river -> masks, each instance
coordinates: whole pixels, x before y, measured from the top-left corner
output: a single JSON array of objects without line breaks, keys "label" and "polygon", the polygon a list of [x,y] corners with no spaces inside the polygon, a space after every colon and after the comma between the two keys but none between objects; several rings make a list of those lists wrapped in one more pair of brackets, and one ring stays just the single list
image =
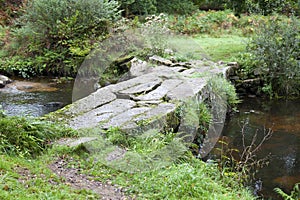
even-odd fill
[{"label": "river", "polygon": [[242,136],[241,131],[244,124],[246,124],[244,133],[246,141],[250,142],[257,131],[258,135],[258,140],[263,138],[264,133],[270,128],[272,129],[273,133],[270,139],[263,143],[260,150],[257,154],[258,160],[269,155],[269,164],[258,171],[255,181],[260,180],[262,184],[262,189],[257,193],[265,199],[282,199],[273,190],[276,186],[282,189],[286,192],[290,192],[290,191],[296,183],[300,182],[300,99],[296,100],[270,100],[255,98],[245,98],[242,103],[238,106],[239,113],[236,114],[228,118],[222,134],[233,146],[241,150],[242,148]]},{"label": "river", "polygon": [[57,80],[45,79],[35,79],[30,81],[22,80],[15,80],[13,84],[8,85],[4,88],[0,89],[0,104],[7,115],[14,116],[16,115],[21,116],[30,116],[35,117],[42,116],[48,113],[56,110],[72,102],[72,94],[73,82],[57,83]]}]

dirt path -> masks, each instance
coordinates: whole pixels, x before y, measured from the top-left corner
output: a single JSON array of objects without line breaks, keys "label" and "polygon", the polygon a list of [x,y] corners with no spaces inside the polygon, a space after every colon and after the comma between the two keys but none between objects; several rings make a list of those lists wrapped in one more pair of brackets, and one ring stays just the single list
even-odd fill
[{"label": "dirt path", "polygon": [[127,200],[132,199],[132,198],[125,196],[124,192],[119,188],[107,183],[103,183],[98,181],[94,181],[93,179],[94,177],[83,174],[81,174],[79,170],[75,168],[73,168],[67,167],[68,163],[69,162],[63,159],[64,158],[60,158],[48,166],[50,167],[49,168],[57,175],[66,179],[66,183],[76,189],[84,189],[91,190],[96,193],[100,195],[102,197],[99,199],[110,200]]}]

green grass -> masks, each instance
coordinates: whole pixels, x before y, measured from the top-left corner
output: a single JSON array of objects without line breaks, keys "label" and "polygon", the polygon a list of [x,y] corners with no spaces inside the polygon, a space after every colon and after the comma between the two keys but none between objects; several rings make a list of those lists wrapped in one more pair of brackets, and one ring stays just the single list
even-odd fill
[{"label": "green grass", "polygon": [[[104,183],[108,181],[123,188],[128,196],[133,196],[137,199],[241,199],[254,199],[250,191],[245,188],[234,180],[234,176],[224,175],[220,172],[217,165],[205,163],[200,160],[193,157],[190,152],[187,152],[171,164],[151,171],[136,173],[126,172],[104,164],[98,159],[94,159],[94,155],[87,152],[84,146],[74,148],[55,146],[43,155],[34,159],[23,158],[5,155],[0,155],[0,199],[68,199],[98,199],[100,197],[90,191],[72,189],[70,185],[65,183],[63,178],[57,177],[48,167],[49,164],[58,158],[63,158],[69,162],[69,166],[80,169],[83,174],[93,175],[95,180],[100,181]],[[144,140],[136,140],[129,150],[133,153],[145,153]],[[152,144],[146,144],[150,147],[159,146],[163,143],[159,140],[155,141],[151,139]],[[22,175],[18,169],[28,169],[30,175]],[[170,136],[166,136],[166,140],[170,140]],[[145,150],[148,151],[148,146]]]},{"label": "green grass", "polygon": [[175,56],[184,58],[184,60],[195,59],[200,59],[204,57],[213,61],[232,61],[231,59],[236,56],[240,53],[245,51],[246,43],[248,38],[235,35],[221,35],[217,37],[202,34],[195,37],[182,37],[184,36],[173,37],[170,39],[169,44],[171,48],[176,49]]},{"label": "green grass", "polygon": [[[94,160],[89,158],[90,155],[82,151],[66,149],[56,147],[43,156],[33,160],[26,160],[22,158],[0,155],[1,160],[0,165],[0,199],[64,199],[97,199],[100,197],[89,191],[72,189],[69,185],[64,182],[62,178],[58,177],[47,168],[47,164],[54,160],[59,156],[64,155],[65,159],[70,159],[70,166],[80,168],[83,173],[90,174],[94,176],[96,180],[105,182],[109,181],[123,188],[126,192],[128,196],[134,196],[138,199],[225,199],[223,200],[232,199],[254,199],[250,192],[239,184],[235,183],[233,177],[222,176],[215,164],[207,164],[190,156],[188,160],[181,160],[167,167],[154,171],[143,173],[128,173],[116,170]],[[17,173],[18,168],[28,169],[30,172],[30,177],[23,176]]]},{"label": "green grass", "polygon": [[214,61],[231,61],[230,59],[235,56],[242,52],[245,52],[246,42],[248,38],[238,36],[230,35],[232,36],[223,35],[219,37],[201,36],[196,37],[195,40],[203,50],[208,56],[210,58]]},{"label": "green grass", "polygon": [[[244,199],[253,199],[249,191],[236,184],[232,178],[228,177],[222,177],[216,166],[207,164],[195,159],[192,159],[188,162],[179,162],[158,170],[145,173],[138,173],[130,174],[122,172],[116,172],[115,176],[109,178],[115,183],[127,187],[127,193],[138,196],[138,199],[239,199],[240,197],[244,197]],[[101,176],[105,167],[99,163],[92,166],[92,168],[88,168],[88,171],[93,173],[97,176]],[[113,172],[109,170],[108,174]]]},{"label": "green grass", "polygon": [[63,137],[71,136],[75,136],[77,134],[75,131],[60,124],[60,125],[45,121],[38,120],[33,118],[31,120],[30,118],[26,119],[22,117],[14,117],[6,116],[0,109],[0,152],[5,153],[9,155],[18,155],[22,157],[33,157],[38,155],[42,153],[49,145],[53,140]]},{"label": "green grass", "polygon": [[[25,157],[9,154],[4,152],[0,152],[0,199],[32,199],[30,200],[39,199],[99,199],[98,195],[84,189],[78,190],[72,188],[64,179],[54,174],[48,167],[51,163],[59,158],[63,158],[69,162],[68,166],[80,169],[81,173],[93,176],[95,180],[105,183],[108,181],[125,189],[127,195],[136,197],[138,199],[238,199],[254,199],[249,191],[234,180],[234,176],[224,175],[218,170],[218,165],[214,164],[205,163],[193,156],[190,151],[186,151],[185,145],[172,133],[166,134],[162,134],[158,132],[147,132],[136,137],[117,137],[119,133],[119,129],[112,129],[106,133],[106,136],[96,142],[98,148],[94,149],[93,153],[88,153],[87,148],[91,150],[92,144],[75,148],[63,147],[55,145],[44,150],[42,155],[34,157]],[[101,155],[107,155],[104,151],[111,149],[109,144],[119,145],[127,149],[124,161],[129,161],[134,163],[117,162],[111,161],[112,165],[101,158]],[[137,170],[124,169],[124,163],[127,167],[136,167],[144,164],[146,168],[150,162],[144,161],[152,156],[154,156],[152,161],[155,166],[149,170],[140,169],[138,173],[133,173]],[[167,163],[168,155],[171,155],[171,161]],[[166,151],[162,153],[161,149],[169,149],[171,152]],[[169,154],[164,157],[163,153]],[[38,130],[42,134],[43,130]],[[185,149],[184,153],[180,149]],[[136,159],[145,159],[140,161]],[[29,122],[22,122],[26,124]]]},{"label": "green grass", "polygon": [[[97,195],[92,193],[91,191],[83,190],[76,190],[72,188],[67,184],[59,177],[52,173],[50,169],[48,169],[47,164],[52,161],[49,156],[44,155],[44,156],[36,159],[30,160],[18,157],[4,155],[0,155],[0,199],[7,200],[16,200],[14,199],[23,200],[38,200],[42,199],[53,200],[63,199],[70,200],[76,199],[80,200],[93,199],[100,199]],[[23,170],[27,171],[25,173],[19,172]]]}]

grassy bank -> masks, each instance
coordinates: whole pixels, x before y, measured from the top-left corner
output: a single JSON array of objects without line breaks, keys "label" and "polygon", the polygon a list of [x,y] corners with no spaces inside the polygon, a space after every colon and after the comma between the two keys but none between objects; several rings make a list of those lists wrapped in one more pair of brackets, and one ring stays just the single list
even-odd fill
[{"label": "grassy bank", "polygon": [[89,158],[89,155],[81,151],[74,149],[68,149],[59,147],[55,147],[39,158],[33,159],[26,159],[18,157],[12,157],[5,155],[0,155],[1,159],[0,164],[0,198],[5,199],[99,199],[99,195],[85,189],[74,189],[69,181],[56,175],[49,169],[49,165],[54,161],[59,160],[63,158],[69,163],[67,168],[71,169],[73,168],[80,169],[80,173],[91,175],[93,179],[105,183],[109,182],[124,190],[126,195],[140,199],[241,199],[254,199],[249,191],[242,186],[236,183],[232,177],[223,176],[218,170],[216,165],[208,164],[194,158],[190,158],[189,162],[183,161],[179,161],[168,167],[151,172],[145,173],[137,173],[133,174],[117,171]]},{"label": "grassy bank", "polygon": [[[68,128],[48,122],[6,116],[1,113],[0,120],[0,199],[99,199],[101,195],[105,197],[110,194],[112,190],[103,193],[96,191],[102,184],[115,190],[122,187],[122,195],[139,199],[238,199],[242,197],[246,199],[253,199],[252,193],[235,180],[235,174],[229,174],[219,169],[217,164],[205,163],[194,157],[176,137],[173,133],[162,134],[158,132],[147,133],[135,138],[120,136],[118,129],[109,130],[104,138],[99,137],[95,145],[99,151],[87,151],[93,149],[93,143],[88,143],[86,146],[82,145],[75,147],[62,146],[52,142],[63,137],[76,137],[82,134],[86,137],[86,134],[73,131]],[[146,159],[152,155],[162,157],[161,161],[155,163],[157,167],[147,171],[133,173],[130,169],[122,170],[122,163],[112,161],[113,165],[106,160],[107,155],[101,152],[111,148],[109,144],[117,145],[126,150],[125,160],[134,159],[140,165],[144,162],[136,159]],[[171,148],[172,152],[180,154],[175,156],[176,158],[167,164],[161,151],[165,148]],[[97,130],[92,130],[98,134]]]}]

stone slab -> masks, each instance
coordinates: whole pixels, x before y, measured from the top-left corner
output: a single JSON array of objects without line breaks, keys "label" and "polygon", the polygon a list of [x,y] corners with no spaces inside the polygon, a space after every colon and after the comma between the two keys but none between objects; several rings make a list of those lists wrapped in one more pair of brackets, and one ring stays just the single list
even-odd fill
[{"label": "stone slab", "polygon": [[137,104],[133,101],[124,99],[116,99],[116,100],[90,111],[71,119],[69,123],[72,128],[76,129],[92,127],[95,127],[108,120],[112,117],[116,115],[124,112],[134,107]]},{"label": "stone slab", "polygon": [[205,88],[208,79],[217,74],[224,74],[224,68],[220,65],[207,60],[194,61],[182,63],[171,63],[158,57],[154,59],[160,65],[154,66],[149,66],[147,62],[141,61],[137,59],[132,60],[128,78],[117,83],[100,88],[98,91],[76,102],[68,108],[62,111],[69,116],[68,122],[70,126],[77,129],[84,128],[98,127],[101,129],[107,129],[111,127],[118,127],[127,133],[139,133],[153,128],[159,129],[180,127],[180,120],[176,114],[176,110],[180,104],[188,98],[195,97],[202,99],[207,97],[207,92]]},{"label": "stone slab", "polygon": [[151,82],[161,81],[161,78],[158,77],[157,74],[155,74],[149,73],[151,74],[147,74],[137,77],[125,81],[119,82],[120,83],[110,85],[105,88],[108,88],[111,92],[115,93],[126,90],[127,89],[146,83]]},{"label": "stone slab", "polygon": [[69,109],[67,110],[66,114],[71,115],[76,115],[87,112],[91,110],[101,106],[110,102],[116,99],[117,98],[115,94],[110,91],[110,90],[106,88],[102,88],[100,89],[86,97],[77,101],[71,105]]},{"label": "stone slab", "polygon": [[171,79],[167,79],[169,80],[165,80],[159,87],[152,91],[147,94],[134,97],[134,100],[143,101],[147,101],[160,100],[165,97],[168,92],[176,87],[181,84],[182,84],[183,80]]},{"label": "stone slab", "polygon": [[173,64],[172,61],[169,60],[161,57],[159,56],[153,55],[155,56],[150,57],[149,60],[154,63],[157,64],[161,64],[167,66],[171,66]]},{"label": "stone slab", "polygon": [[178,100],[180,101],[190,97],[194,96],[194,91],[190,84],[186,83],[188,82],[183,82],[183,83],[174,88],[167,93],[167,99],[174,100]]},{"label": "stone slab", "polygon": [[119,93],[128,94],[136,94],[145,93],[149,91],[153,90],[153,88],[158,87],[161,83],[161,81],[159,80],[150,82],[143,83],[138,85],[125,90],[119,92]]},{"label": "stone slab", "polygon": [[151,109],[152,108],[146,107],[142,107],[138,108],[133,108],[124,112],[113,117],[106,123],[100,126],[104,129],[108,129],[111,127],[121,127],[130,122],[134,118],[138,116],[139,115],[141,115],[147,111]]}]

